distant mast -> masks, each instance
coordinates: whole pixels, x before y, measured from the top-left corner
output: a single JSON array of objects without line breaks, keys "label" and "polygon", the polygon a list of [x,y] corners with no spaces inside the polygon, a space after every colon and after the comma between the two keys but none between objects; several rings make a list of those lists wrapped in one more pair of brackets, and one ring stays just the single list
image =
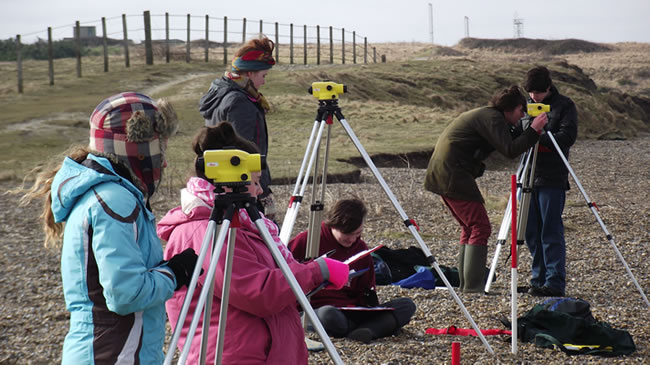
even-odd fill
[{"label": "distant mast", "polygon": [[433,8],[432,3],[428,3],[429,11],[429,25],[430,41],[432,45],[434,44],[434,40],[433,21]]},{"label": "distant mast", "polygon": [[524,19],[522,18],[518,18],[518,16],[516,12],[515,12],[513,21],[514,37],[515,38],[521,38],[523,37]]}]

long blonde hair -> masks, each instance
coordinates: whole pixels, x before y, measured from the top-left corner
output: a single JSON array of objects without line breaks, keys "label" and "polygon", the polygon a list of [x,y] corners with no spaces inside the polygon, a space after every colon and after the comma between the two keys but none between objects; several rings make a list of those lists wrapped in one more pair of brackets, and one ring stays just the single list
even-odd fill
[{"label": "long blonde hair", "polygon": [[[19,198],[19,206],[25,206],[35,200],[42,200],[42,210],[40,216],[42,225],[45,235],[44,242],[44,246],[48,248],[60,248],[63,235],[64,223],[55,223],[53,213],[51,209],[51,187],[54,177],[61,168],[63,161],[54,168],[50,168],[37,173],[35,180],[30,188],[25,188],[25,180],[23,186],[10,191],[10,193],[24,194]],[[64,154],[79,163],[85,160],[90,152],[90,149],[86,146],[73,146]]]}]

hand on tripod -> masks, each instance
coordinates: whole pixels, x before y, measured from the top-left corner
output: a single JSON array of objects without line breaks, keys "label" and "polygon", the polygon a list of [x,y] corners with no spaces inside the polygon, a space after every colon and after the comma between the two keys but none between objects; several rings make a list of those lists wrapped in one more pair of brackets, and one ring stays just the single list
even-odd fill
[{"label": "hand on tripod", "polygon": [[318,262],[324,279],[329,283],[328,287],[331,287],[335,289],[340,289],[347,283],[349,274],[349,265],[343,262],[325,257],[316,259],[316,262]]},{"label": "hand on tripod", "polygon": [[167,264],[169,268],[173,271],[176,278],[176,282],[177,284],[175,290],[179,290],[183,286],[189,285],[198,257],[192,248],[187,248],[187,249],[171,257]]},{"label": "hand on tripod", "polygon": [[542,113],[535,117],[532,122],[531,127],[539,134],[541,134],[548,121],[547,114],[548,113]]}]

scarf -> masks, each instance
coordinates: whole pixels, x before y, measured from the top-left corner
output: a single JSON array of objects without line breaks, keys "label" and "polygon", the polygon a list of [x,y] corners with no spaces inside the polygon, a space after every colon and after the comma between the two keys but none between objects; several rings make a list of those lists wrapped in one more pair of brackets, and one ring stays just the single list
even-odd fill
[{"label": "scarf", "polygon": [[234,82],[243,89],[247,93],[249,98],[253,103],[257,103],[261,106],[265,113],[269,112],[271,108],[267,100],[254,86],[251,80],[247,76],[236,73],[229,71],[225,71],[225,77],[226,77]]}]

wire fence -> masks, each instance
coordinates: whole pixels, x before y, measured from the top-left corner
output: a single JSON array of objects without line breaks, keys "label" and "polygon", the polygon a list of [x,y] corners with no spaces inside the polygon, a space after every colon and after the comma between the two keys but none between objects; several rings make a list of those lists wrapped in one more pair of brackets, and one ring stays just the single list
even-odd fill
[{"label": "wire fence", "polygon": [[128,68],[132,61],[149,65],[183,61],[229,64],[236,50],[249,39],[265,36],[275,42],[274,56],[278,64],[316,64],[377,63],[376,48],[368,44],[367,38],[343,28],[288,24],[243,18],[239,19],[192,15],[152,14],[145,10],[142,15],[122,15],[94,21],[78,22],[70,26],[48,27],[47,31],[16,35],[16,67],[18,92],[23,93],[23,45],[29,42],[47,42],[49,84],[53,85],[55,80],[53,42],[59,40],[74,42],[76,51],[76,76],[82,78],[83,59],[92,56],[84,55],[84,49],[94,48],[93,57],[103,56],[103,72],[109,72],[111,65],[120,64]]}]

